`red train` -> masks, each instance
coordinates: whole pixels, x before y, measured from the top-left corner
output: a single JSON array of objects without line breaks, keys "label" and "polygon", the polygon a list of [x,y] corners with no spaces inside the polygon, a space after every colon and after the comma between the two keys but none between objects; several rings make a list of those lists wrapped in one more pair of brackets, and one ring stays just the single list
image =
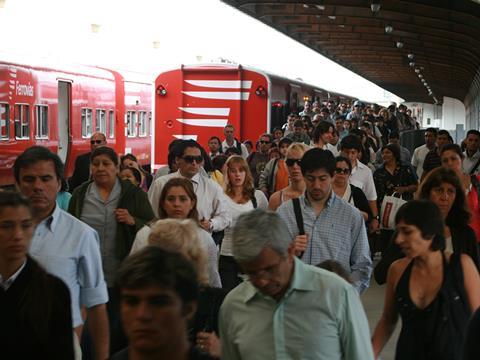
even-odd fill
[{"label": "red train", "polygon": [[228,122],[236,127],[236,136],[242,140],[250,139],[256,141],[261,133],[270,131],[277,126],[281,126],[290,112],[298,110],[305,100],[324,102],[332,98],[337,102],[352,101],[350,97],[332,92],[301,82],[238,65],[206,65],[186,66],[160,74],[155,81],[155,109],[153,165],[157,167],[167,162],[167,146],[174,138],[185,138],[194,139],[206,147],[209,138],[214,135],[223,138],[223,128]]},{"label": "red train", "polygon": [[[321,102],[332,98],[336,101],[351,101],[350,97],[328,91],[305,83],[237,65],[209,65],[183,66],[179,69],[162,73],[158,76],[152,90],[152,84],[147,76],[136,73],[122,73],[112,70],[86,66],[34,66],[0,60],[0,186],[14,183],[12,168],[15,159],[23,151],[34,144],[46,146],[59,155],[66,165],[66,176],[71,177],[76,156],[89,151],[88,139],[94,131],[100,131],[106,133],[108,142],[119,154],[134,153],[144,167],[166,165],[168,144],[175,138],[193,138],[206,146],[209,137],[213,135],[223,138],[223,127],[229,122],[237,127],[236,136],[242,140],[248,139],[257,140],[260,134],[284,123],[287,115],[292,111],[297,111],[306,99]],[[152,95],[155,109],[155,121],[152,122]]]},{"label": "red train", "polygon": [[75,160],[78,155],[89,151],[88,139],[94,131],[100,131],[106,133],[108,143],[120,154],[131,152],[137,155],[142,165],[149,166],[151,162],[151,143],[150,126],[152,115],[151,102],[151,82],[141,78],[140,74],[123,74],[111,70],[85,66],[63,67],[47,66],[33,66],[0,61],[0,186],[14,183],[11,169],[17,156],[27,148],[33,145],[42,145],[48,147],[59,155],[66,165],[66,177],[71,176]]}]

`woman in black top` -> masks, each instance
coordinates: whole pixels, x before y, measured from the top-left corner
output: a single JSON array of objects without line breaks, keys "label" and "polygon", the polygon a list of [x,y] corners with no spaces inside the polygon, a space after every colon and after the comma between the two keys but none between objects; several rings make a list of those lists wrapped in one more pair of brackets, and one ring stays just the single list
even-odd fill
[{"label": "woman in black top", "polygon": [[0,192],[0,359],[74,359],[70,294],[68,288],[60,279],[48,274],[31,258],[27,254],[35,227],[28,200],[17,193],[11,192]]},{"label": "woman in black top", "polygon": [[424,200],[414,200],[403,205],[396,214],[395,221],[398,235],[395,241],[405,255],[405,258],[395,261],[391,266],[388,272],[383,314],[375,329],[372,341],[375,356],[377,357],[393,332],[400,314],[402,320],[402,327],[396,349],[395,360],[460,360],[465,333],[470,314],[480,308],[480,276],[470,257],[464,254],[445,252],[444,224],[439,209],[433,202]]},{"label": "woman in black top", "polygon": [[[445,224],[446,249],[458,253],[464,253],[470,256],[479,271],[480,269],[480,259],[476,236],[472,228],[468,225],[470,217],[466,203],[465,193],[459,178],[454,171],[443,168],[436,168],[429,173],[420,186],[417,197],[420,199],[430,200],[438,206]],[[399,247],[392,241],[381,260],[375,268],[374,273],[376,281],[380,284],[385,283],[388,269],[392,262],[404,256]],[[395,235],[391,238],[395,239]]]},{"label": "woman in black top", "polygon": [[336,195],[340,197],[358,209],[366,222],[370,221],[372,217],[371,209],[365,195],[361,189],[349,183],[349,180],[352,169],[351,163],[349,159],[339,155],[335,160],[335,172],[332,183],[332,188]]}]

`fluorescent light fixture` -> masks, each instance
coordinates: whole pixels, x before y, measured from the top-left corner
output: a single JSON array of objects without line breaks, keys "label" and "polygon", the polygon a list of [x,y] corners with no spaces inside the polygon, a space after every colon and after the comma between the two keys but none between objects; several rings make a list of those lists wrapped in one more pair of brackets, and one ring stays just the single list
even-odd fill
[{"label": "fluorescent light fixture", "polygon": [[329,19],[334,20],[336,19],[336,16],[328,16]]},{"label": "fluorescent light fixture", "polygon": [[309,8],[309,5],[305,4],[303,4],[304,9],[305,8]]},{"label": "fluorescent light fixture", "polygon": [[399,41],[396,42],[396,47],[400,49],[403,48],[404,44],[403,42]]},{"label": "fluorescent light fixture", "polygon": [[381,8],[381,4],[379,3],[372,3],[371,6],[371,10],[373,14],[376,14]]},{"label": "fluorescent light fixture", "polygon": [[394,29],[393,28],[392,26],[388,25],[386,26],[385,27],[385,33],[390,34],[392,33]]},{"label": "fluorescent light fixture", "polygon": [[407,55],[408,59],[413,60],[414,58],[414,54],[412,53],[410,53]]},{"label": "fluorescent light fixture", "polygon": [[321,11],[325,10],[325,5],[315,5],[317,9]]}]

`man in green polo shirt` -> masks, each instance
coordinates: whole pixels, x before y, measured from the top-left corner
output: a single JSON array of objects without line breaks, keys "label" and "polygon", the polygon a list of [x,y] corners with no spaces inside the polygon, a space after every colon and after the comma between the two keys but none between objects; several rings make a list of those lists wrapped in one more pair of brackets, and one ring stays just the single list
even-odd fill
[{"label": "man in green polo shirt", "polygon": [[356,360],[373,359],[368,323],[358,295],[353,287],[337,275],[304,263],[295,257],[288,230],[280,217],[275,213],[257,209],[239,217],[233,232],[233,255],[249,279],[238,286],[228,294],[220,310],[220,336],[222,344],[222,359],[232,360],[241,359],[253,360],[257,359],[268,360],[300,359],[331,360],[341,359]]}]

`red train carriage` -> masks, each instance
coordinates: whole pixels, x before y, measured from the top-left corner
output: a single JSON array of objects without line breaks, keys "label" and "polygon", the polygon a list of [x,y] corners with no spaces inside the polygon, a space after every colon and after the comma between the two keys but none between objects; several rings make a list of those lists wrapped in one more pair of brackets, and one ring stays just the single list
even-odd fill
[{"label": "red train carriage", "polygon": [[287,114],[298,109],[305,100],[324,101],[333,98],[338,102],[352,99],[343,95],[330,93],[325,90],[307,84],[297,80],[293,80],[237,65],[200,65],[196,66],[183,66],[179,69],[160,74],[155,81],[155,108],[153,165],[157,167],[167,162],[167,146],[175,138],[194,139],[206,147],[209,137],[216,135],[223,139],[223,128],[227,123],[235,125],[237,137],[242,140],[257,140],[260,134],[269,131],[285,122]]},{"label": "red train carriage", "polygon": [[149,120],[151,116],[151,83],[127,79],[118,72],[93,67],[79,66],[58,68],[50,66],[32,66],[0,61],[0,186],[14,183],[11,169],[17,156],[27,148],[33,145],[42,145],[48,147],[59,155],[66,165],[66,177],[71,176],[75,159],[78,155],[89,151],[88,139],[94,131],[103,131],[107,136],[108,143],[120,153],[131,151],[139,155],[142,165],[150,165],[150,149]]}]

